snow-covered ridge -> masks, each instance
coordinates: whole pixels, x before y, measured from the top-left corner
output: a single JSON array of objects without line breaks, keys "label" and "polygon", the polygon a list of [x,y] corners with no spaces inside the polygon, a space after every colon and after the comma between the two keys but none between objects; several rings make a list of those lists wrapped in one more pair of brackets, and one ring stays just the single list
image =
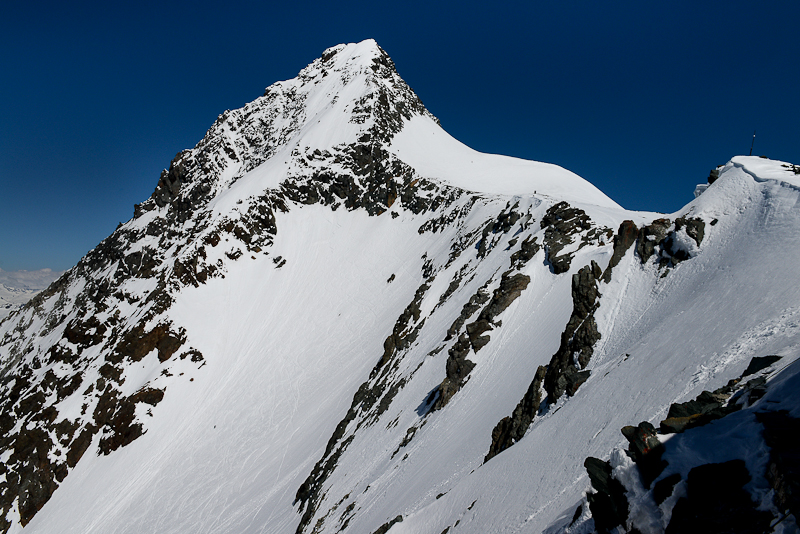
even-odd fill
[{"label": "snow-covered ridge", "polygon": [[403,129],[392,141],[390,151],[427,177],[442,180],[451,185],[471,192],[504,195],[534,195],[577,203],[616,208],[620,206],[583,178],[557,165],[477,152],[455,139],[427,116],[416,116],[406,123]]},{"label": "snow-covered ridge", "polygon": [[326,50],[321,57],[304,68],[295,79],[278,82],[268,87],[263,95],[240,109],[227,111],[220,116],[197,146],[176,156],[169,169],[164,171],[152,199],[137,207],[137,213],[165,205],[177,196],[196,208],[227,188],[244,174],[273,158],[280,151],[286,165],[290,164],[288,154],[328,150],[341,145],[365,142],[373,138],[387,140],[400,129],[402,121],[418,114],[431,117],[418,98],[397,73],[391,60],[373,39],[354,44],[340,45]]},{"label": "snow-covered ridge", "polygon": [[758,180],[774,180],[786,183],[795,187],[800,187],[800,167],[789,163],[776,160],[772,160],[755,156],[736,156],[724,167],[727,169],[733,167],[742,169],[754,178]]}]

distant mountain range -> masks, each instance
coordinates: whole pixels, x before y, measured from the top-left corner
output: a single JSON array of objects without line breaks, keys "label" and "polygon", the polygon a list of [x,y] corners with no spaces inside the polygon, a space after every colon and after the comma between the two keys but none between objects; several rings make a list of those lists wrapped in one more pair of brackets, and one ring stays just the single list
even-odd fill
[{"label": "distant mountain range", "polygon": [[65,271],[53,271],[49,268],[35,271],[4,271],[0,268],[0,320],[4,319],[13,311],[18,309],[37,293],[55,281]]}]

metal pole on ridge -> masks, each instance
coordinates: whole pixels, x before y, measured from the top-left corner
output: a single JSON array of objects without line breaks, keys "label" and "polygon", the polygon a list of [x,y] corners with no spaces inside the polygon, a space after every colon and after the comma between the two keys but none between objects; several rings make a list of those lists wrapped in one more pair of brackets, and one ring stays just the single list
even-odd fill
[{"label": "metal pole on ridge", "polygon": [[749,155],[752,156],[753,147],[756,134],[756,131],[754,130],[753,138],[751,143],[751,147]]}]

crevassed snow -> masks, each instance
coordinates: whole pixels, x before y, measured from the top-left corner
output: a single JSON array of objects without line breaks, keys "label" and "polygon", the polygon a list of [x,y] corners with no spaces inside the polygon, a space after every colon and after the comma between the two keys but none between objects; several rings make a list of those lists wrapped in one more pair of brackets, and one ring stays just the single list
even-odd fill
[{"label": "crevassed snow", "polygon": [[535,194],[569,202],[619,208],[620,206],[591,184],[579,176],[557,165],[498,155],[480,153],[470,148],[451,136],[429,117],[415,116],[405,124],[403,130],[393,138],[390,151],[428,178],[440,179],[452,185],[472,192],[505,195],[524,195]]}]

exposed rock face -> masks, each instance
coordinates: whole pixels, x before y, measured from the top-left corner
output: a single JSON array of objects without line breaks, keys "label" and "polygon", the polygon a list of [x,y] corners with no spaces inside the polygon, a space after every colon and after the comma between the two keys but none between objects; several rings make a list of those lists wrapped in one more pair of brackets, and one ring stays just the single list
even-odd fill
[{"label": "exposed rock face", "polygon": [[669,219],[664,218],[655,220],[649,225],[644,226],[639,230],[637,246],[636,249],[642,263],[646,263],[656,251],[656,246],[662,242],[666,238],[671,222]]},{"label": "exposed rock face", "polygon": [[613,244],[613,251],[612,256],[607,267],[603,278],[606,283],[610,282],[612,269],[618,264],[627,251],[636,240],[638,230],[633,221],[627,220],[622,222],[617,233],[614,237]]},{"label": "exposed rock face", "polygon": [[[482,334],[493,329],[495,317],[504,311],[513,301],[517,299],[530,282],[530,277],[520,273],[511,275],[512,271],[508,271],[503,274],[498,288],[494,290],[491,300],[482,310],[477,321],[466,325],[466,333],[462,334],[448,352],[448,359],[446,365],[446,376],[439,388],[439,394],[432,410],[438,410],[444,407],[455,394],[464,384],[468,374],[474,369],[475,364],[467,358],[470,348],[476,352],[486,345],[490,340],[489,336]],[[471,308],[469,302],[464,308],[462,315]],[[455,322],[448,333],[456,326]],[[469,301],[473,302],[474,296]]]},{"label": "exposed rock face", "polygon": [[595,493],[588,493],[587,497],[597,531],[601,534],[611,533],[616,527],[625,525],[628,518],[628,501],[625,495],[625,487],[612,476],[612,469],[609,463],[589,456],[584,463]]},{"label": "exposed rock face", "polygon": [[445,341],[449,340],[459,332],[464,325],[465,321],[481,308],[480,307],[488,301],[491,298],[486,290],[486,287],[491,280],[491,279],[475,293],[463,307],[461,313],[448,330],[445,339]]},{"label": "exposed rock face", "polygon": [[561,345],[550,361],[544,381],[544,387],[547,392],[550,402],[554,402],[565,393],[573,395],[577,389],[588,377],[588,371],[579,373],[575,366],[575,361],[583,368],[587,365],[592,354],[594,344],[601,338],[593,315],[598,306],[599,294],[596,275],[599,269],[594,269],[590,266],[585,266],[572,277],[572,289],[573,311],[565,329],[561,336]]},{"label": "exposed rock face", "polygon": [[539,410],[541,402],[541,387],[547,368],[543,366],[539,366],[533,380],[525,394],[515,408],[511,415],[504,418],[496,425],[492,432],[490,448],[483,461],[486,462],[524,437],[527,430]]},{"label": "exposed rock face", "polygon": [[751,534],[768,532],[773,515],[769,512],[757,510],[755,504],[743,487],[751,478],[743,460],[733,460],[719,464],[708,464],[695,467],[689,472],[687,486],[687,497],[680,498],[673,509],[671,519],[666,529],[667,534],[690,532],[725,532]]},{"label": "exposed rock face", "polygon": [[685,228],[686,233],[695,241],[697,245],[700,245],[704,238],[705,222],[699,218],[691,218],[681,217],[675,220],[675,232]]},{"label": "exposed rock face", "polygon": [[742,405],[726,403],[739,381],[731,380],[727,385],[713,392],[703,391],[695,400],[682,403],[676,403],[671,405],[666,419],[660,422],[660,431],[665,434],[682,432],[690,428],[704,425],[740,409]]},{"label": "exposed rock face", "polygon": [[668,234],[660,243],[661,255],[659,262],[661,266],[675,265],[690,258],[690,254],[682,244],[678,233],[683,232],[698,245],[702,242],[704,235],[705,224],[703,220],[698,218],[688,218],[682,217],[675,220],[675,229]]},{"label": "exposed rock face", "polygon": [[575,252],[561,254],[562,250],[573,242],[573,236],[591,228],[591,221],[588,215],[581,209],[572,207],[566,202],[561,202],[548,209],[541,221],[541,228],[545,229],[544,244],[548,261],[554,274],[560,274],[568,271]]},{"label": "exposed rock face", "polygon": [[391,528],[395,524],[403,521],[403,517],[400,515],[396,516],[396,517],[380,526],[378,529],[373,532],[373,534],[386,534]]},{"label": "exposed rock face", "polygon": [[[439,395],[432,409],[437,410],[443,408],[463,385],[468,375],[475,368],[475,363],[468,359],[467,356],[471,347],[471,342],[466,333],[461,335],[458,340],[448,352],[448,358],[446,364],[446,377],[439,387]],[[481,347],[485,343],[481,343]]]},{"label": "exposed rock face", "polygon": [[667,465],[667,462],[661,459],[664,452],[664,447],[656,435],[656,429],[649,422],[641,422],[637,427],[629,426],[624,427],[620,430],[629,443],[628,453],[636,463],[641,476],[643,485],[647,488],[657,478]]},{"label": "exposed rock face", "polygon": [[580,368],[585,368],[593,352],[593,346],[601,338],[593,315],[599,304],[599,294],[597,282],[604,274],[599,266],[594,261],[572,276],[572,288],[573,312],[562,335],[559,350],[553,355],[548,366],[539,366],[526,392],[515,408],[511,416],[507,416],[497,423],[492,432],[490,448],[484,459],[484,463],[511,446],[522,438],[539,410],[541,403],[541,391],[542,385],[547,392],[549,401],[553,402],[565,393],[570,396],[574,396],[578,389],[590,376],[590,370],[578,370],[573,362],[577,361]]}]

